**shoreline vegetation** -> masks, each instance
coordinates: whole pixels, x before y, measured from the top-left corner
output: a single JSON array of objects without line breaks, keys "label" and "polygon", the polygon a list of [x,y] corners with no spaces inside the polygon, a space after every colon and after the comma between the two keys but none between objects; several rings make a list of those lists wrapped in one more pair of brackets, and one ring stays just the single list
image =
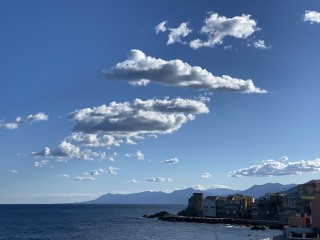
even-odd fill
[{"label": "shoreline vegetation", "polygon": [[196,223],[217,224],[226,224],[251,227],[253,228],[253,231],[255,227],[258,230],[262,230],[266,228],[273,229],[277,229],[282,230],[284,226],[284,224],[278,221],[259,220],[245,219],[223,218],[201,217],[180,216],[178,215],[168,213],[170,212],[163,211],[158,213],[150,215],[148,214],[143,215],[144,218],[157,218],[157,219],[162,221],[177,222],[192,222]]}]

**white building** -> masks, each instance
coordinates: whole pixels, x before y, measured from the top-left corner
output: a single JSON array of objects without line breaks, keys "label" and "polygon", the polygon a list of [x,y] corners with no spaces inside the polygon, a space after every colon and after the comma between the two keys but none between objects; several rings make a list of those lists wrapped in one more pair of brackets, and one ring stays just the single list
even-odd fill
[{"label": "white building", "polygon": [[217,216],[216,212],[217,213],[216,199],[219,197],[215,196],[208,196],[204,199],[203,210],[203,216],[206,217],[215,217]]}]

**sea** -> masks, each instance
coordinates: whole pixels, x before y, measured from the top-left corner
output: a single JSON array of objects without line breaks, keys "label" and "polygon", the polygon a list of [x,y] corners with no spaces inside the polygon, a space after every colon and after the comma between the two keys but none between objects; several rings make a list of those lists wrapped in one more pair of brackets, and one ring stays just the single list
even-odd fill
[{"label": "sea", "polygon": [[85,204],[50,204],[46,205],[0,205],[0,240],[67,240],[71,239],[88,240],[178,240],[265,240],[269,240],[273,237],[281,234],[281,230],[272,230],[268,229],[264,231],[251,230],[249,227],[220,224],[189,223],[177,222],[167,222],[154,219],[143,218],[143,214],[153,214],[162,211],[166,211],[175,214],[185,207],[180,205],[117,205],[101,204],[97,205]]}]

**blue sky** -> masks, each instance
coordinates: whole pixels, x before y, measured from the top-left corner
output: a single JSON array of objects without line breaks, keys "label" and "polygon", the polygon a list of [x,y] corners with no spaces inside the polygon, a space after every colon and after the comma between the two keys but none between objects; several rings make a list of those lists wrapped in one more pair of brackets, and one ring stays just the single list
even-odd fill
[{"label": "blue sky", "polygon": [[320,7],[319,1],[236,1],[99,1],[24,1],[0,1],[0,147],[0,190],[0,203],[37,203],[70,202],[93,199],[104,193],[128,193],[144,191],[171,191],[188,187],[206,188],[227,187],[240,190],[265,182],[300,183],[319,178],[320,164],[319,140],[319,105]]}]

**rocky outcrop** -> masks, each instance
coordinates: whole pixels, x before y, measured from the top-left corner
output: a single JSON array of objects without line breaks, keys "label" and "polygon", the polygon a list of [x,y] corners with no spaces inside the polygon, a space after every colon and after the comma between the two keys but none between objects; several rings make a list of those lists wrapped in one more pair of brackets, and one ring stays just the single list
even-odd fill
[{"label": "rocky outcrop", "polygon": [[170,215],[170,213],[166,211],[162,211],[155,214],[151,214],[153,215],[147,214],[143,215],[144,218],[159,218],[172,215],[171,213]]}]

